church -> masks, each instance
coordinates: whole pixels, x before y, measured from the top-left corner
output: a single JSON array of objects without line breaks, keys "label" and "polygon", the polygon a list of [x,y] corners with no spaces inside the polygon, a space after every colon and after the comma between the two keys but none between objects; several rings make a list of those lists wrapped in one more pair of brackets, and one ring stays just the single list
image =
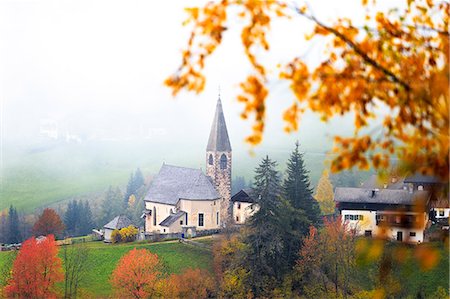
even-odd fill
[{"label": "church", "polygon": [[225,226],[226,222],[231,220],[231,207],[230,203],[231,195],[231,180],[232,152],[221,102],[219,96],[206,150],[206,174],[200,169],[189,168],[164,164],[151,183],[144,199],[145,205],[145,211],[143,216],[145,220],[145,233],[178,233],[192,229],[196,231],[218,229]]}]

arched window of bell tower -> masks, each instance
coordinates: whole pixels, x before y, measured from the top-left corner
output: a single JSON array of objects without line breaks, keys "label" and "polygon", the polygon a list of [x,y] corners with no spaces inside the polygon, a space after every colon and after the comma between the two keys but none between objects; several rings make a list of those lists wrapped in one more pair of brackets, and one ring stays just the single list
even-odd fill
[{"label": "arched window of bell tower", "polygon": [[213,165],[213,158],[212,154],[210,154],[208,159],[208,163],[209,165]]},{"label": "arched window of bell tower", "polygon": [[225,154],[222,154],[220,160],[220,169],[222,169],[222,170],[227,168],[227,158]]}]

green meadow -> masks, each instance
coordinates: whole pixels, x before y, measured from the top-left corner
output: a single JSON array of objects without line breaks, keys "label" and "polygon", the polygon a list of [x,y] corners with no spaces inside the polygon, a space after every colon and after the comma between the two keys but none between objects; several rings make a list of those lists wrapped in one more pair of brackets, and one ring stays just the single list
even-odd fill
[{"label": "green meadow", "polygon": [[[162,263],[165,274],[176,273],[181,273],[184,269],[191,268],[199,268],[208,270],[212,270],[212,256],[210,251],[190,245],[183,244],[176,241],[169,241],[157,243],[132,243],[116,245],[99,242],[84,243],[89,248],[88,267],[89,267],[81,286],[81,292],[84,297],[104,298],[110,296],[112,292],[111,285],[109,281],[112,272],[121,257],[133,248],[142,249],[146,249],[157,254]],[[0,252],[0,269],[6,261],[6,257],[11,252]]]}]

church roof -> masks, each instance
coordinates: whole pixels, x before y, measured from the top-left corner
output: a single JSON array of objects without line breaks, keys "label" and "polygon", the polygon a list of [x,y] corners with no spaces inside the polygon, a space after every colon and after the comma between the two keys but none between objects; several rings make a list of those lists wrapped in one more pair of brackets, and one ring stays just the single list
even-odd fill
[{"label": "church roof", "polygon": [[220,96],[217,102],[216,110],[214,118],[211,129],[207,147],[207,151],[231,151],[231,147],[229,139],[226,125],[221,102]]},{"label": "church roof", "polygon": [[218,194],[209,178],[199,169],[181,167],[163,164],[158,174],[154,178],[150,185],[148,192],[144,200],[152,202],[174,205],[181,199],[196,200],[212,200],[220,198],[220,195]]},{"label": "church roof", "polygon": [[127,227],[131,225],[134,225],[131,220],[124,215],[120,215],[116,217],[108,223],[104,225],[104,228],[111,229],[121,229]]},{"label": "church roof", "polygon": [[180,218],[186,214],[187,213],[183,211],[179,211],[176,213],[171,214],[162,221],[162,222],[158,225],[168,227]]}]

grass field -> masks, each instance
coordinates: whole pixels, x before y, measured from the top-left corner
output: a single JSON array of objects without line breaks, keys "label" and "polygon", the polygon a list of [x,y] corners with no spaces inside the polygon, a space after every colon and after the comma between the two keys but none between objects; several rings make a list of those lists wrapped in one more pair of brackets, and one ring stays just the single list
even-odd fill
[{"label": "grass field", "polygon": [[[85,243],[90,248],[88,263],[90,267],[82,286],[83,294],[98,298],[108,297],[111,293],[110,276],[121,256],[133,248],[145,248],[158,255],[162,261],[165,273],[179,273],[188,268],[200,268],[212,271],[212,254],[207,250],[179,243],[177,240],[157,243],[138,243],[114,245],[97,242]],[[449,253],[448,248],[439,243],[420,245],[429,246],[436,249],[439,255],[438,263],[428,271],[422,271],[414,256],[415,247],[405,246],[405,262],[394,269],[394,275],[401,285],[403,292],[401,296],[415,298],[420,291],[425,298],[432,298],[432,294],[441,286],[448,291],[449,285]],[[358,266],[352,281],[364,289],[369,291],[375,288],[378,274],[376,262],[368,262]],[[212,244],[214,238],[208,237],[195,239],[199,243]],[[10,252],[0,252],[0,269],[6,260]],[[399,246],[397,243],[387,246]]]},{"label": "grass field", "polygon": [[[167,273],[179,273],[188,268],[199,268],[208,270],[212,270],[212,257],[209,251],[189,245],[182,244],[177,241],[167,241],[169,242],[151,243],[137,243],[114,245],[101,242],[94,242],[86,243],[89,249],[89,256],[88,261],[89,269],[82,285],[83,293],[98,298],[103,298],[108,297],[111,293],[111,286],[109,282],[110,276],[117,263],[122,256],[133,248],[145,248],[158,255],[163,264],[164,271]],[[6,255],[11,254],[10,252],[0,252],[0,269],[6,259]]]}]

